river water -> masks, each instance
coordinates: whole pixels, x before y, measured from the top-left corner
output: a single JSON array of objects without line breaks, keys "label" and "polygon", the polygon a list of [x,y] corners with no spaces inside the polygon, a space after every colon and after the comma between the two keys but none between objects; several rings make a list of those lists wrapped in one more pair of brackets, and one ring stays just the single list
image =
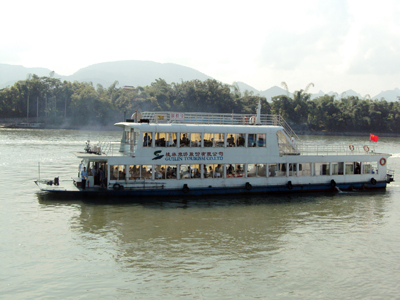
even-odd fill
[{"label": "river water", "polygon": [[[71,152],[83,150],[86,140],[119,141],[121,132],[100,132],[61,130],[14,130],[1,129],[0,134],[1,171],[0,250],[0,294],[2,299],[266,299],[398,299],[400,290],[400,178],[388,186],[385,192],[378,192],[266,196],[193,199],[173,199],[167,203],[155,202],[148,204],[98,204],[85,202],[80,199],[48,199],[40,193],[33,182],[38,176],[38,162],[41,162],[41,175],[60,176],[61,181],[77,175],[79,162]],[[400,177],[400,138],[380,138],[375,151],[394,154],[388,161],[388,168],[395,170]],[[368,137],[336,137],[302,136],[308,143],[368,143]]]}]

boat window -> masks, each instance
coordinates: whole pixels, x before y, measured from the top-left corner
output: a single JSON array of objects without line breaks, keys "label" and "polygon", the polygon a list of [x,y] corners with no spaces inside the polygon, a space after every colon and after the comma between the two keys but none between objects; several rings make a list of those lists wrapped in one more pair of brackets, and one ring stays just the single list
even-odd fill
[{"label": "boat window", "polygon": [[201,178],[200,169],[200,165],[196,164],[194,165],[180,165],[180,179],[188,179],[197,178]]},{"label": "boat window", "polygon": [[155,180],[160,179],[165,179],[166,177],[166,165],[155,165],[154,168],[155,172],[155,176],[154,178]]},{"label": "boat window", "polygon": [[177,177],[177,165],[166,165],[166,179],[176,179]]},{"label": "boat window", "polygon": [[110,165],[110,180],[125,180],[126,176],[125,169],[125,165]]},{"label": "boat window", "polygon": [[166,147],[166,137],[167,137],[166,133],[162,133],[156,132],[155,135],[155,146],[158,147]]},{"label": "boat window", "polygon": [[297,176],[297,164],[295,163],[290,163],[288,164],[289,172],[289,176]]},{"label": "boat window", "polygon": [[177,134],[175,133],[157,133],[159,132],[155,133],[155,146],[158,147],[172,147],[176,146],[176,140]]},{"label": "boat window", "polygon": [[142,165],[140,171],[140,178],[143,179],[151,179],[152,177],[152,165]]},{"label": "boat window", "polygon": [[235,164],[227,164],[226,167],[226,173],[227,178],[231,178],[235,177]]},{"label": "boat window", "polygon": [[279,167],[278,164],[272,163],[274,164],[268,164],[268,177],[273,177],[277,176],[279,171]]},{"label": "boat window", "polygon": [[345,167],[345,174],[347,175],[354,174],[354,164],[351,162],[346,162]]},{"label": "boat window", "polygon": [[136,180],[140,179],[140,165],[129,165],[129,170],[130,180]]},{"label": "boat window", "polygon": [[247,177],[257,177],[257,164],[247,164]]},{"label": "boat window", "polygon": [[332,164],[332,175],[343,175],[344,173],[344,163],[342,162],[335,162],[333,163]]},{"label": "boat window", "polygon": [[243,133],[239,133],[241,134],[237,134],[236,145],[239,147],[244,147],[245,145],[245,134]]},{"label": "boat window", "polygon": [[257,134],[248,134],[248,147],[256,147],[256,140],[257,142],[256,138]]},{"label": "boat window", "polygon": [[276,167],[275,176],[278,177],[286,177],[286,170],[287,168],[286,163],[278,163],[277,165],[276,163]]},{"label": "boat window", "polygon": [[190,134],[186,133],[180,133],[180,147],[189,147],[190,145]]},{"label": "boat window", "polygon": [[205,133],[204,136],[204,147],[213,147],[213,134],[211,133]]},{"label": "boat window", "polygon": [[311,163],[300,163],[299,166],[299,173],[298,171],[299,176],[311,176]]},{"label": "boat window", "polygon": [[364,162],[362,163],[363,169],[363,174],[378,174],[378,167],[377,162]]},{"label": "boat window", "polygon": [[204,173],[204,178],[223,178],[224,172],[223,165],[219,164],[211,164],[207,165],[204,165],[204,166],[203,170],[207,170],[208,171]]},{"label": "boat window", "polygon": [[151,147],[152,143],[152,133],[150,132],[144,132],[143,135],[143,146],[146,147]]},{"label": "boat window", "polygon": [[235,173],[235,177],[239,178],[240,177],[244,177],[244,164],[236,164],[235,169],[236,170]]},{"label": "boat window", "polygon": [[155,179],[176,179],[177,177],[177,165],[156,165],[154,166],[155,172]]},{"label": "boat window", "polygon": [[330,175],[329,164],[330,163],[315,163],[315,167],[314,174],[315,176],[326,175]]},{"label": "boat window", "polygon": [[237,134],[233,133],[228,133],[227,136],[227,147],[233,147],[237,146]]},{"label": "boat window", "polygon": [[190,143],[190,147],[201,147],[201,133],[191,133],[190,135],[191,139]]},{"label": "boat window", "polygon": [[224,147],[225,143],[225,134],[223,133],[205,133],[204,136],[204,147]]},{"label": "boat window", "polygon": [[361,174],[361,162],[354,162],[354,174]]},{"label": "boat window", "polygon": [[266,134],[257,134],[257,147],[266,147]]},{"label": "boat window", "polygon": [[224,147],[225,145],[225,134],[223,133],[215,133],[214,135],[215,147]]}]

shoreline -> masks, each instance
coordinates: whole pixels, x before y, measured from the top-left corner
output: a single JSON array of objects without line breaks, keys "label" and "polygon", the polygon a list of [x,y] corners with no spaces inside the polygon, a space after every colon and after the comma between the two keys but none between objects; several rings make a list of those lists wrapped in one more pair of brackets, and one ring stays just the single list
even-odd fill
[{"label": "shoreline", "polygon": [[[83,130],[94,131],[92,130],[99,131],[118,131],[121,129],[114,126],[114,124],[103,126],[88,125],[77,128],[66,126],[67,127],[59,126],[45,126],[42,128],[11,128],[7,127],[16,123],[0,123],[0,129],[40,129],[44,130],[48,129],[65,130]],[[368,135],[372,132],[335,132],[319,131],[297,130],[293,129],[296,134],[305,136],[309,135],[322,136],[363,136]],[[400,137],[400,133],[394,133],[376,132],[372,134],[382,137]]]}]

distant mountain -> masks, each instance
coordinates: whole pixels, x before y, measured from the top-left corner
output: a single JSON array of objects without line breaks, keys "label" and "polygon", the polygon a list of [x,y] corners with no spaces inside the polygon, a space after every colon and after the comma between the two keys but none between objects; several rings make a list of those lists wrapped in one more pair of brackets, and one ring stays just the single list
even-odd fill
[{"label": "distant mountain", "polygon": [[[144,86],[149,85],[157,79],[162,78],[168,83],[194,80],[197,79],[202,81],[213,78],[192,68],[170,63],[160,63],[149,61],[142,61],[131,60],[127,61],[121,61],[98,63],[81,69],[69,76],[64,76],[56,74],[53,76],[62,80],[91,82],[95,85],[100,84],[104,87],[108,87],[117,80],[120,86],[128,85],[131,86]],[[0,89],[12,85],[17,81],[26,79],[28,74],[35,74],[39,76],[49,76],[51,70],[44,68],[28,68],[16,65],[0,64]],[[236,82],[241,92],[247,90],[252,92],[256,95],[265,96],[269,102],[275,96],[289,94],[292,98],[293,94],[277,86],[274,86],[264,91],[260,91],[242,82]],[[379,100],[383,97],[388,101],[398,101],[397,97],[400,96],[400,89],[396,88],[393,90],[383,91],[377,95],[370,98]],[[348,90],[341,93],[329,92],[328,95],[337,95],[337,100],[341,97],[354,96],[364,99],[365,97],[352,90]],[[311,95],[312,99],[325,95],[324,91],[320,91]]]},{"label": "distant mountain", "polygon": [[61,78],[70,81],[82,81],[91,82],[95,85],[100,84],[107,87],[116,81],[118,81],[120,86],[128,85],[133,86],[144,86],[149,85],[157,79],[162,78],[168,83],[186,81],[197,79],[203,81],[212,78],[192,68],[170,63],[159,63],[148,61],[117,61],[115,62],[106,62],[92,65],[79,70],[72,75]]},{"label": "distant mountain", "polygon": [[373,97],[372,98],[372,99],[376,99],[380,100],[382,98],[386,99],[388,101],[397,101],[399,96],[400,96],[400,89],[398,88],[393,89],[395,90],[389,90],[380,92],[379,94]]},{"label": "distant mountain", "polygon": [[[54,77],[63,80],[85,82],[91,82],[95,85],[100,84],[107,88],[117,80],[120,86],[128,85],[133,86],[144,86],[149,85],[157,79],[162,78],[168,83],[186,81],[197,79],[202,81],[213,78],[191,68],[171,63],[159,63],[148,61],[136,61],[124,61],[108,62],[91,65],[81,69],[69,76],[64,76],[56,74]],[[40,76],[49,76],[51,70],[43,68],[26,68],[22,66],[0,64],[0,88],[13,85],[16,81],[25,80],[29,73]]]},{"label": "distant mountain", "polygon": [[[44,76],[49,76],[51,70],[44,68],[28,68],[18,65],[0,64],[0,88],[2,88],[13,85],[16,81],[27,79],[28,74],[35,74],[41,77]],[[60,76],[55,74],[55,78]]]}]

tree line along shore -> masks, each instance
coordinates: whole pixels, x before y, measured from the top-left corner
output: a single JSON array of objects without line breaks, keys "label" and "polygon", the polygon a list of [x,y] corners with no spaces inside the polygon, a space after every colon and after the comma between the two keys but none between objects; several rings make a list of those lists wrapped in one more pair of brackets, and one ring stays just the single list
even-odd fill
[{"label": "tree line along shore", "polygon": [[125,113],[128,117],[135,111],[211,112],[216,113],[255,113],[259,101],[261,101],[263,114],[279,114],[298,132],[308,134],[334,134],[349,135],[373,132],[396,136],[400,133],[400,101],[389,102],[384,99],[378,100],[365,99],[349,96],[338,99],[337,95],[326,95],[313,99],[305,90],[295,91],[294,96],[284,95],[276,96],[269,100],[246,90],[242,92],[237,85],[229,85],[210,79],[204,81],[194,80],[168,84],[164,79],[157,79],[148,86],[128,87],[118,87],[118,81],[106,88],[99,84],[95,86],[90,82],[76,82],[62,81],[56,78],[33,75],[24,80],[18,81],[12,86],[0,90],[0,118],[36,118],[51,128],[69,128],[74,129],[94,127],[108,127],[121,120]]}]

